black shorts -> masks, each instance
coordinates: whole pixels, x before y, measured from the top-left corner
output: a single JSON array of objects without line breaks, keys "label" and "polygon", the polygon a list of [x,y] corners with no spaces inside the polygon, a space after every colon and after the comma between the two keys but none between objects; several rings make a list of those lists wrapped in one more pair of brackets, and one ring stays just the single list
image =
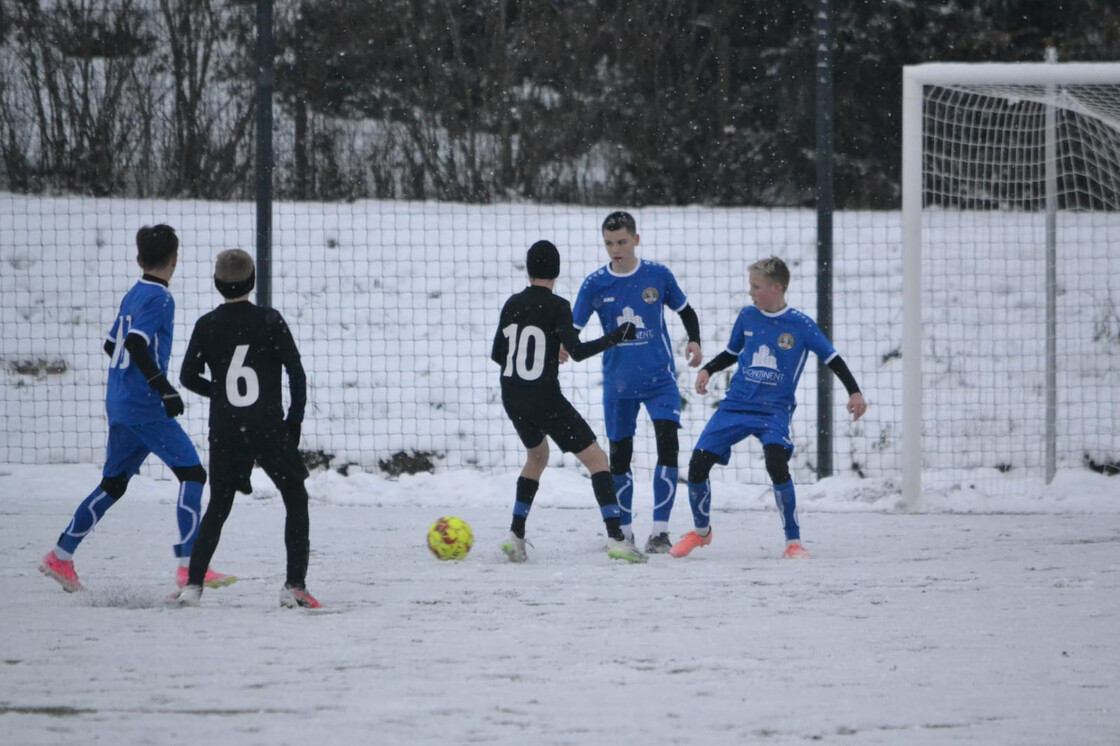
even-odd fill
[{"label": "black shorts", "polygon": [[259,464],[282,493],[292,484],[304,482],[309,474],[285,424],[281,421],[272,427],[246,431],[234,430],[211,431],[209,438],[210,454],[210,477],[212,493],[231,487],[249,494],[250,474],[255,463]]},{"label": "black shorts", "polygon": [[596,435],[580,414],[562,394],[555,392],[542,394],[538,391],[503,387],[502,396],[503,405],[523,444],[528,448],[536,448],[548,435],[563,452],[579,453],[596,441]]}]

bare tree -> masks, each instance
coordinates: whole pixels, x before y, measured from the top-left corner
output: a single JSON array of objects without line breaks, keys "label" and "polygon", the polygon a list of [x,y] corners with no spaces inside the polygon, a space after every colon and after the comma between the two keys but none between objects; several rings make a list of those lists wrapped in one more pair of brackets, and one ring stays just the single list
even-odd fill
[{"label": "bare tree", "polygon": [[28,187],[99,195],[119,193],[125,186],[128,166],[135,147],[132,61],[150,51],[153,42],[143,31],[145,15],[131,0],[64,0],[47,10],[31,0],[21,0],[4,4],[4,15],[12,27],[6,46],[8,52],[0,58],[0,88],[5,101],[3,121],[4,159],[9,173]]},{"label": "bare tree", "polygon": [[246,79],[246,66],[243,62],[244,49],[251,36],[247,36],[250,26],[237,23],[237,16],[248,13],[248,7],[214,3],[209,0],[158,0],[170,55],[173,101],[171,114],[174,182],[170,192],[184,196],[203,197],[229,196],[248,187],[245,177],[251,157],[249,148],[255,111],[251,76]]}]

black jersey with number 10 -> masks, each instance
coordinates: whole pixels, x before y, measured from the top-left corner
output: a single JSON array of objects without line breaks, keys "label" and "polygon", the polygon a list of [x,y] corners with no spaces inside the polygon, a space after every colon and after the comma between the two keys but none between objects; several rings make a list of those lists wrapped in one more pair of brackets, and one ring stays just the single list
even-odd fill
[{"label": "black jersey with number 10", "polygon": [[[291,402],[291,415],[302,421],[306,402],[306,378],[295,342],[281,314],[274,309],[261,308],[246,300],[222,305],[198,319],[192,334],[181,370],[180,380],[187,389],[210,398],[210,426],[212,431],[230,428],[266,428],[282,422],[285,416],[282,398],[282,371],[287,369]],[[209,368],[210,380],[202,377],[204,366]]]},{"label": "black jersey with number 10", "polygon": [[579,340],[578,331],[574,328],[570,303],[545,287],[531,285],[523,291],[510,297],[503,307],[492,347],[491,359],[502,366],[501,381],[503,386],[528,387],[544,392],[558,389],[559,350],[562,344],[574,360],[579,361],[596,354],[618,343],[632,329],[632,325],[625,325],[595,341],[584,343]]}]

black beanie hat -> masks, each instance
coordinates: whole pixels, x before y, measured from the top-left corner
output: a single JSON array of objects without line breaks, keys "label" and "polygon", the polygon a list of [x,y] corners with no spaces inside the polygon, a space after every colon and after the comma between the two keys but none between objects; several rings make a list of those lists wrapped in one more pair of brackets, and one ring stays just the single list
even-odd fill
[{"label": "black beanie hat", "polygon": [[546,240],[541,240],[534,243],[528,250],[526,262],[526,271],[530,278],[549,280],[554,279],[560,274],[560,255],[555,245]]}]

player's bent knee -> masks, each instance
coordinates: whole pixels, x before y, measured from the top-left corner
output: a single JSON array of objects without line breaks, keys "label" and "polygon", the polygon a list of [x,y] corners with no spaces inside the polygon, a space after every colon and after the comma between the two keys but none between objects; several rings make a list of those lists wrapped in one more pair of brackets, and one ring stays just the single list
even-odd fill
[{"label": "player's bent knee", "polygon": [[207,472],[200,464],[195,466],[185,467],[175,467],[171,469],[180,482],[198,482],[205,485],[207,478]]},{"label": "player's bent knee", "polygon": [[769,444],[764,447],[765,467],[774,484],[784,484],[791,479],[788,467],[790,453],[788,449],[778,444]]},{"label": "player's bent knee", "polygon": [[688,474],[688,481],[692,483],[699,483],[704,482],[708,479],[711,469],[717,462],[719,457],[715,454],[701,449],[694,450],[690,459]]},{"label": "player's bent knee", "polygon": [[127,474],[113,477],[106,477],[102,479],[101,486],[102,490],[114,500],[119,499],[126,491],[130,478]]}]

